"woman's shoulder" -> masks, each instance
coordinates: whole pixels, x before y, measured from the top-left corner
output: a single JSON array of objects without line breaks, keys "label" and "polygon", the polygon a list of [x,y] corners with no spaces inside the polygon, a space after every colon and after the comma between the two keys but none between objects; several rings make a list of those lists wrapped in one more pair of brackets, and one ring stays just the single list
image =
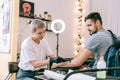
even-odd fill
[{"label": "woman's shoulder", "polygon": [[25,39],[22,44],[26,45],[27,44],[28,45],[32,43],[32,39],[33,38],[29,37]]}]

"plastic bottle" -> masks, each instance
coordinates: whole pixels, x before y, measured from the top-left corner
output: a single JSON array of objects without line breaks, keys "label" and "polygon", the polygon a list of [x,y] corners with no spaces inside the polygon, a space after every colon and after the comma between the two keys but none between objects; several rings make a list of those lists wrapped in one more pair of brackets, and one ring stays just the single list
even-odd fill
[{"label": "plastic bottle", "polygon": [[48,12],[45,11],[44,14],[44,19],[48,19]]},{"label": "plastic bottle", "polygon": [[[105,69],[106,67],[106,63],[103,57],[104,56],[100,56],[100,58],[97,63],[97,69]],[[97,78],[100,78],[105,79],[106,77],[106,71],[97,71]]]}]

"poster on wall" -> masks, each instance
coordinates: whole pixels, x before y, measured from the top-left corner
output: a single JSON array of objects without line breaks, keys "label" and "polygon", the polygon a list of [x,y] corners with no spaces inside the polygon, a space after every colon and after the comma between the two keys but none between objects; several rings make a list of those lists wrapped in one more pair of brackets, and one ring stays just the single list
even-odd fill
[{"label": "poster on wall", "polygon": [[11,7],[12,0],[0,0],[0,53],[3,52],[9,52],[10,50],[10,19],[11,11],[12,7],[11,9],[12,5]]},{"label": "poster on wall", "polygon": [[33,2],[25,1],[20,0],[20,4],[19,11],[20,9],[19,14],[19,16],[22,17],[30,18],[34,18],[34,3]]}]

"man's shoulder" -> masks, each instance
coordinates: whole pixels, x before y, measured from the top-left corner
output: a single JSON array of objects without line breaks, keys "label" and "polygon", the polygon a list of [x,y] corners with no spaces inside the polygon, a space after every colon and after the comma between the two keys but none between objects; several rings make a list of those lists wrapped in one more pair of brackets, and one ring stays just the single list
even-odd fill
[{"label": "man's shoulder", "polygon": [[111,38],[110,34],[105,31],[101,31],[96,33],[92,35],[91,35],[88,41],[93,42],[97,41],[98,42],[104,41],[108,41],[108,39],[112,39]]},{"label": "man's shoulder", "polygon": [[90,39],[94,39],[92,40],[97,39],[102,37],[102,34],[96,33],[92,35],[91,34]]},{"label": "man's shoulder", "polygon": [[103,30],[101,31],[100,31],[92,35],[91,37],[96,38],[102,38],[109,35],[109,33],[107,31]]}]

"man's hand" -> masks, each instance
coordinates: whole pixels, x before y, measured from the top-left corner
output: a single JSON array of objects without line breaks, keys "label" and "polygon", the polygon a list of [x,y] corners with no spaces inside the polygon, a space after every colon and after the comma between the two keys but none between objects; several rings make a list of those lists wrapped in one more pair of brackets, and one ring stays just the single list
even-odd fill
[{"label": "man's hand", "polygon": [[57,63],[53,63],[51,67],[51,69],[55,68],[62,67],[69,62],[67,61],[65,62]]}]

